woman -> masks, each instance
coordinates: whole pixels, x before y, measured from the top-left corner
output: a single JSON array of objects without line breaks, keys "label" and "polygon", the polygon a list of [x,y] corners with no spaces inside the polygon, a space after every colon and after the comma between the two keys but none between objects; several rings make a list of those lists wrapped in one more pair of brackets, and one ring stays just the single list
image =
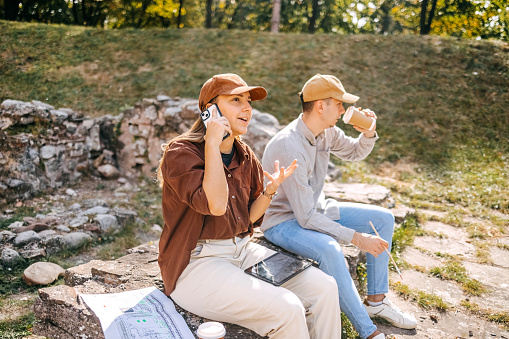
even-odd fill
[{"label": "woman", "polygon": [[[165,288],[165,293],[184,309],[205,318],[237,324],[248,328],[263,336],[274,338],[341,338],[340,314],[336,284],[332,278],[313,267],[302,272],[279,287],[264,282],[244,273],[244,269],[268,257],[275,252],[249,241],[254,228],[261,224],[262,217],[278,187],[297,168],[296,161],[286,170],[275,163],[275,172],[272,176],[263,170],[252,150],[238,138],[246,132],[252,115],[251,101],[264,99],[268,92],[262,87],[250,87],[236,74],[220,74],[209,79],[202,87],[199,98],[200,111],[204,110],[216,103],[223,116],[213,115],[206,128],[199,117],[189,131],[173,139],[165,147],[158,174],[163,190],[162,202],[165,224],[159,245],[159,263]],[[268,178],[268,184],[263,188],[263,174]],[[230,134],[223,140],[226,132]]]}]

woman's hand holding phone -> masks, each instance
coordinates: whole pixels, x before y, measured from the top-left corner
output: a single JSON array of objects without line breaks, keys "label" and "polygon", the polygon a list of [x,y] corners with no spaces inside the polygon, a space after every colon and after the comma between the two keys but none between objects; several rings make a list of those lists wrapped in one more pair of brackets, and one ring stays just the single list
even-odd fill
[{"label": "woman's hand holding phone", "polygon": [[227,132],[230,136],[232,132],[229,122],[227,118],[218,113],[217,106],[213,105],[208,110],[212,116],[206,119],[206,128],[205,141],[210,143],[214,143],[219,146],[224,139]]}]

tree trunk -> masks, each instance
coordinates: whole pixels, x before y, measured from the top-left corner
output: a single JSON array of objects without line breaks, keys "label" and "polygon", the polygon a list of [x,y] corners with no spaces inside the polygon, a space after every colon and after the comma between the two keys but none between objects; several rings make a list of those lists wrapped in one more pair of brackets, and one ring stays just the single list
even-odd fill
[{"label": "tree trunk", "polygon": [[390,33],[390,28],[392,21],[391,13],[392,7],[389,3],[389,1],[383,1],[385,2],[381,5],[380,9],[382,13],[380,34],[383,34]]},{"label": "tree trunk", "polygon": [[21,2],[22,1],[16,0],[5,0],[4,3],[4,18],[5,20],[14,21],[17,19],[19,11],[19,6]]},{"label": "tree trunk", "polygon": [[280,18],[281,8],[281,0],[274,0],[272,15],[271,26],[271,33],[278,33],[279,31]]},{"label": "tree trunk", "polygon": [[430,12],[428,14],[428,8],[429,0],[423,0],[421,5],[420,26],[420,34],[422,35],[426,35],[430,33],[431,29],[432,21],[434,17],[435,12],[437,3],[437,0],[431,0],[432,4]]},{"label": "tree trunk", "polygon": [[320,0],[312,0],[312,13],[311,17],[309,21],[309,25],[308,30],[310,34],[313,34],[315,31],[316,22],[319,14],[319,6],[318,1]]},{"label": "tree trunk", "polygon": [[212,28],[212,0],[207,0],[206,5],[206,28]]},{"label": "tree trunk", "polygon": [[180,28],[181,23],[181,19],[182,15],[181,16],[183,4],[184,0],[180,0],[179,3],[179,8],[177,22],[177,28]]}]

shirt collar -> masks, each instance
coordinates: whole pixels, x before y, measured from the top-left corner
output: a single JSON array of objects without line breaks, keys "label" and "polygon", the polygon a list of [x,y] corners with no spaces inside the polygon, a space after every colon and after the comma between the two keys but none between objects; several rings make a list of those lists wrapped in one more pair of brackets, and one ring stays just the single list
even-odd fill
[{"label": "shirt collar", "polygon": [[299,116],[297,123],[297,127],[298,131],[302,134],[309,143],[310,145],[315,146],[316,146],[317,142],[318,139],[322,138],[325,132],[326,131],[322,131],[315,139],[315,137],[313,133],[304,122],[302,118],[303,117],[303,113],[302,112]]},{"label": "shirt collar", "polygon": [[246,148],[247,146],[242,142],[235,138],[234,142],[234,146],[236,150],[235,154],[229,167],[228,168],[232,169],[241,165],[245,160],[249,160],[249,154]]}]

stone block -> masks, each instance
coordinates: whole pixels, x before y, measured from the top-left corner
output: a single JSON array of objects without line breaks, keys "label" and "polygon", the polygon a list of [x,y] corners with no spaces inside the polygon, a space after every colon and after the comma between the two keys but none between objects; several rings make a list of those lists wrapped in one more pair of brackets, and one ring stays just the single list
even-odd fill
[{"label": "stone block", "polygon": [[90,338],[99,339],[104,337],[99,320],[95,315],[78,296],[74,288],[66,285],[60,285],[52,287],[40,289],[38,297],[34,305],[34,312],[39,324],[34,327],[34,334],[45,336],[52,338],[56,333],[58,338]]}]

